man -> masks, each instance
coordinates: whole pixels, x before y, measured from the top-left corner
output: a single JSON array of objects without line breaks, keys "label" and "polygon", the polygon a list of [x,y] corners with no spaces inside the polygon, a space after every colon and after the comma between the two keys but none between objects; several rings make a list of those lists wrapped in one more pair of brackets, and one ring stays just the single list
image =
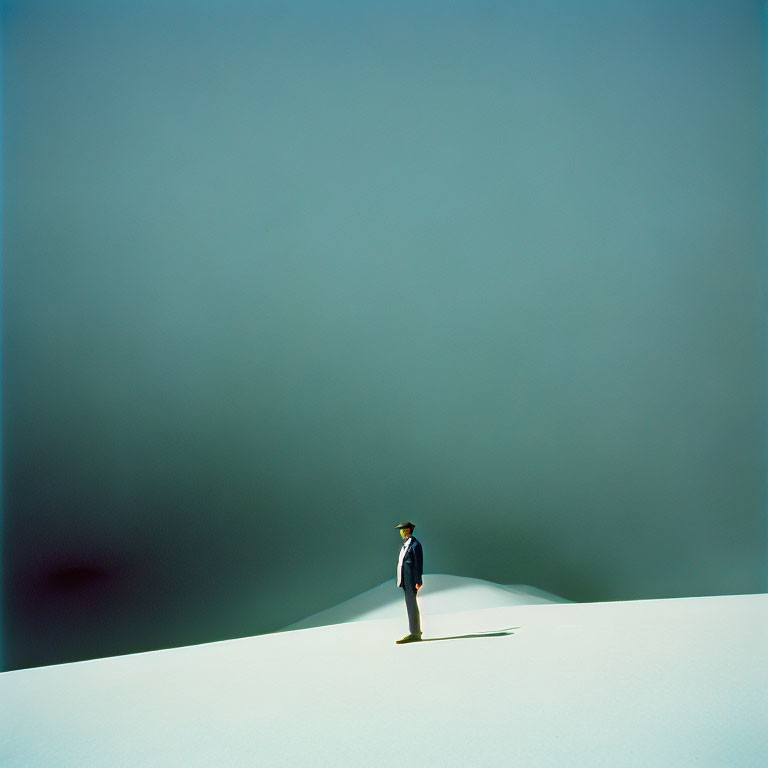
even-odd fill
[{"label": "man", "polygon": [[415,526],[410,522],[402,522],[395,527],[399,529],[403,544],[398,558],[397,571],[397,586],[403,588],[409,623],[409,634],[397,641],[398,644],[420,641],[422,634],[421,630],[420,613],[417,601],[417,592],[422,587],[423,565],[422,545],[412,535]]}]

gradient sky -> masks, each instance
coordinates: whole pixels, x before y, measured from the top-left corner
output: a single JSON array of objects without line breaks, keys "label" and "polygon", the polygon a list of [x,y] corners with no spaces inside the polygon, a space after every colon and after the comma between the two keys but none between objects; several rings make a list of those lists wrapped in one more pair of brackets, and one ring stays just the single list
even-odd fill
[{"label": "gradient sky", "polygon": [[374,586],[393,574],[398,520],[412,518],[425,548],[425,570],[538,586],[578,601],[761,591],[765,588],[765,464],[764,109],[762,3],[689,0],[546,2],[119,2],[27,0],[3,3],[3,328],[5,665],[19,667],[271,631]]}]

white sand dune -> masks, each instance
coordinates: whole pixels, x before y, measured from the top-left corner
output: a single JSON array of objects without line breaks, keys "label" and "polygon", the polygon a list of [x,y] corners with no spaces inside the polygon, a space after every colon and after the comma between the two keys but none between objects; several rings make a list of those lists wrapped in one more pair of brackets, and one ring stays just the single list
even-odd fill
[{"label": "white sand dune", "polygon": [[[563,598],[536,588],[524,585],[503,585],[479,579],[445,574],[424,574],[424,584],[419,593],[420,609],[424,614],[433,615],[466,610],[508,606],[570,602]],[[397,588],[393,578],[344,602],[294,623],[285,628],[291,630],[357,621],[404,617],[403,592]]]},{"label": "white sand dune", "polygon": [[3,673],[0,677],[0,764],[5,768],[135,768],[139,766],[229,767],[316,766],[412,767],[523,766],[534,768],[664,767],[754,768],[768,764],[768,595],[751,595],[611,603],[505,606],[424,616],[425,642],[397,647],[392,641],[403,633],[404,618],[359,621],[156,652]]}]

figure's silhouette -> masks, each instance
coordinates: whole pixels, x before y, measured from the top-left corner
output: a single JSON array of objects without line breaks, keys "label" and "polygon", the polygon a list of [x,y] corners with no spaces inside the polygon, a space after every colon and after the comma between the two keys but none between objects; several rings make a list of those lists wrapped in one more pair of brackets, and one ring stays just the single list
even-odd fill
[{"label": "figure's silhouette", "polygon": [[420,613],[417,600],[417,592],[422,587],[423,579],[423,555],[421,543],[411,535],[415,527],[409,520],[398,524],[395,529],[399,529],[403,544],[399,555],[396,574],[397,578],[397,586],[404,590],[405,600],[409,623],[409,634],[395,642],[400,644],[420,641],[422,636]]}]

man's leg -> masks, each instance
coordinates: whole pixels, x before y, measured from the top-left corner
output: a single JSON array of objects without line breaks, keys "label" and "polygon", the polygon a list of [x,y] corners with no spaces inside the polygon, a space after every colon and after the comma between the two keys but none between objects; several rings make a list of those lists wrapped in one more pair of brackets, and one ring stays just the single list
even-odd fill
[{"label": "man's leg", "polygon": [[411,635],[421,635],[421,628],[420,613],[417,601],[417,591],[407,588],[404,589],[405,595],[405,599],[409,623],[409,631]]}]

